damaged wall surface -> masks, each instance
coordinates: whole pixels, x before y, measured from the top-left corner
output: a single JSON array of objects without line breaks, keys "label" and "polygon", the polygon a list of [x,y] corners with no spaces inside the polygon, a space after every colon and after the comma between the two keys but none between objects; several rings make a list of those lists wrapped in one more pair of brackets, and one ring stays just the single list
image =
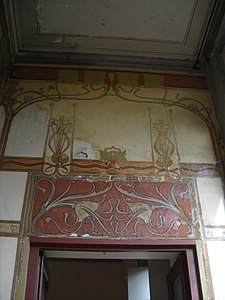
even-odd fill
[{"label": "damaged wall surface", "polygon": [[[7,98],[14,100],[0,110],[1,116],[0,124],[1,136],[0,184],[1,194],[0,230],[1,240],[7,249],[12,242],[11,251],[4,251],[3,258],[7,255],[0,272],[4,272],[10,260],[12,268],[8,271],[9,276],[1,287],[0,299],[24,299],[26,275],[30,236],[96,239],[135,239],[196,240],[202,286],[204,299],[213,299],[222,300],[225,294],[221,294],[222,283],[215,284],[218,273],[214,260],[217,242],[224,248],[225,226],[224,201],[220,160],[219,136],[208,89],[166,87],[160,84],[152,86],[144,86],[136,84],[124,73],[108,72],[93,72],[91,76],[82,82],[63,80],[50,81],[24,80],[10,80],[7,90]],[[92,82],[95,76],[101,79],[97,82]],[[214,265],[212,269],[210,264],[213,260]]]}]

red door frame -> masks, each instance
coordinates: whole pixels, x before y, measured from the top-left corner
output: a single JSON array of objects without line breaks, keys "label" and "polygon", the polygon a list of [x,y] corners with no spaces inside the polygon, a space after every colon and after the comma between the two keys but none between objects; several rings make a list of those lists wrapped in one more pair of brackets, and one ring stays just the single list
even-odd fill
[{"label": "red door frame", "polygon": [[119,240],[107,239],[109,240],[102,239],[78,238],[74,239],[68,238],[52,238],[30,237],[30,252],[28,266],[25,300],[37,300],[38,286],[39,279],[40,251],[46,250],[91,251],[115,251],[113,252],[122,251],[126,252],[133,251],[177,251],[185,253],[186,256],[188,272],[190,284],[191,296],[193,300],[203,300],[200,284],[200,280],[198,268],[196,263],[197,259],[195,241],[193,240]]}]

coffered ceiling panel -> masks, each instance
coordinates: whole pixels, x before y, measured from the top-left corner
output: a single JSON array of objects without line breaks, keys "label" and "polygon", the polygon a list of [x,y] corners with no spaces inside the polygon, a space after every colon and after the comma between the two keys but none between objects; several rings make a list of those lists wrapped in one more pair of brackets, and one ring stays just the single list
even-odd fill
[{"label": "coffered ceiling panel", "polygon": [[128,63],[135,60],[143,63],[152,60],[161,60],[170,64],[174,61],[192,65],[198,56],[212,16],[214,12],[216,0],[106,0],[7,0],[6,4],[9,23],[11,30],[15,56],[18,62],[26,61],[44,63],[82,63],[91,59],[93,63],[100,60],[107,62],[113,62],[123,61]]},{"label": "coffered ceiling panel", "polygon": [[135,40],[133,39],[142,40],[166,42],[184,43],[189,32],[196,4],[195,0],[188,1],[184,0],[180,0],[174,1],[175,7],[169,6],[167,10],[161,10],[161,1],[153,2],[146,0],[133,0],[115,1],[111,0],[105,1],[100,0],[94,1],[80,0],[75,2],[70,0],[66,2],[62,0],[55,1],[51,0],[46,1],[40,0],[36,15],[40,34],[48,35],[49,34],[66,36],[70,35],[84,37],[113,38]]}]

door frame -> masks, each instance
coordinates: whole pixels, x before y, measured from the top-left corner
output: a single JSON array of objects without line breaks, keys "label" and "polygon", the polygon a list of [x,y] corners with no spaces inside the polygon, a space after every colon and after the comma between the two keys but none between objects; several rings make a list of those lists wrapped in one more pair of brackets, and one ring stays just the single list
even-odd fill
[{"label": "door frame", "polygon": [[72,251],[92,251],[109,252],[150,251],[169,252],[173,251],[177,252],[178,251],[184,253],[186,258],[191,296],[193,300],[201,300],[203,299],[200,281],[200,276],[197,261],[196,245],[194,240],[136,240],[101,239],[87,238],[59,238],[37,237],[30,237],[30,251],[28,263],[27,278],[25,296],[25,300],[37,300],[38,292],[40,268],[40,253],[45,250]]},{"label": "door frame", "polygon": [[182,299],[190,300],[191,299],[191,294],[189,280],[187,264],[185,255],[186,254],[183,253],[179,254],[175,262],[168,272],[167,276],[168,296],[169,300],[172,299],[177,299],[179,298],[175,297],[175,293],[176,289],[174,289],[174,284],[179,277],[180,279],[180,284],[182,296]]}]

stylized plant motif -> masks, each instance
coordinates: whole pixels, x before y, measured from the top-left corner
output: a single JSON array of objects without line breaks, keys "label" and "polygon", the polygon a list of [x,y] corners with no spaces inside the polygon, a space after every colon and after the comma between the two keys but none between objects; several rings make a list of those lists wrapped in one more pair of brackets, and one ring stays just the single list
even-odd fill
[{"label": "stylized plant motif", "polygon": [[69,173],[71,157],[69,157],[68,153],[71,153],[70,149],[72,141],[71,142],[71,137],[68,136],[71,131],[72,124],[69,122],[64,122],[63,117],[58,120],[54,119],[50,120],[49,125],[47,145],[46,147],[48,150],[47,155],[51,154],[51,158],[50,161],[45,161],[45,167],[44,169],[45,173],[50,174],[58,173],[60,175],[65,175]]},{"label": "stylized plant motif", "polygon": [[[164,235],[172,228],[179,228],[182,222],[186,223],[191,228],[192,226],[191,221],[184,211],[179,205],[176,199],[175,192],[177,184],[172,184],[170,193],[171,197],[169,201],[161,192],[157,183],[153,183],[154,193],[152,189],[151,195],[145,194],[138,192],[138,188],[139,184],[135,182],[124,186],[124,183],[115,182],[105,183],[97,188],[95,182],[88,182],[89,190],[82,193],[71,193],[72,186],[74,190],[78,181],[68,181],[68,185],[59,196],[55,186],[52,180],[44,179],[37,180],[37,188],[44,196],[48,189],[49,195],[39,211],[33,219],[32,226],[32,232],[38,230],[37,222],[46,215],[45,222],[48,223],[53,222],[60,232],[64,233],[68,232],[78,233],[83,223],[91,225],[90,233],[95,234],[97,223],[107,235],[114,236],[119,236],[126,234],[126,230],[132,226],[135,235],[139,235],[138,226],[140,224],[144,225],[147,231],[154,235]],[[47,214],[57,208],[69,207],[74,210],[74,222],[68,222],[68,211],[64,212],[64,225],[69,229],[65,232],[53,217]],[[180,217],[171,222],[169,226],[165,227],[167,221],[160,212],[163,208]],[[153,215],[158,210],[158,221],[153,221]],[[178,193],[181,200],[187,192],[187,190]],[[45,182],[45,187],[41,184]],[[46,189],[46,183],[48,183],[48,187]]]}]

